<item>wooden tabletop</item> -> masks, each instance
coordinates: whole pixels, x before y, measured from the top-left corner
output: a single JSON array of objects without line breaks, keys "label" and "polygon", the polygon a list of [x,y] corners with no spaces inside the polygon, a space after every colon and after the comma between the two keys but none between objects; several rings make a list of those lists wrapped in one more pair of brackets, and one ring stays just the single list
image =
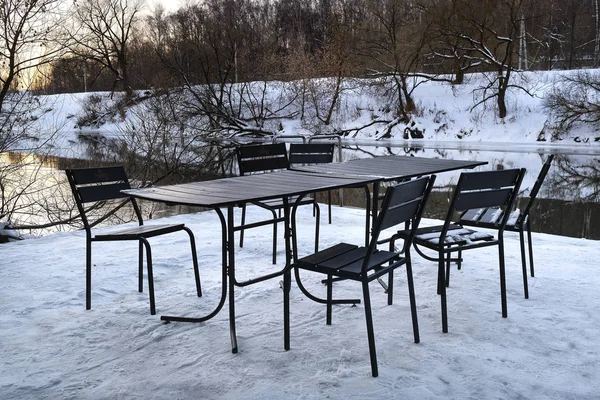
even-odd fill
[{"label": "wooden tabletop", "polygon": [[295,170],[315,172],[321,174],[326,174],[347,175],[379,178],[384,181],[401,180],[443,172],[474,167],[487,164],[485,161],[456,160],[448,159],[389,155],[385,156],[352,160],[338,163],[320,164],[294,168]]}]

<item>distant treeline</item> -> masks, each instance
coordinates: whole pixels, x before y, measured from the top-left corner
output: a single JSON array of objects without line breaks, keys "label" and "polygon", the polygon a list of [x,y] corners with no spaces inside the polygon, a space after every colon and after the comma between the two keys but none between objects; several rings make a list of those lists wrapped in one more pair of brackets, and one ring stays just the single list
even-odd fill
[{"label": "distant treeline", "polygon": [[192,2],[171,13],[159,6],[150,7],[137,0],[84,0],[76,3],[70,13],[75,28],[62,42],[68,50],[51,62],[51,67],[36,83],[36,88],[47,93],[164,88],[203,83],[225,83],[270,80],[290,80],[328,76],[392,77],[401,81],[419,74],[432,79],[447,79],[459,84],[468,72],[497,72],[501,77],[513,70],[573,69],[598,66],[600,55],[600,26],[597,0],[207,0]]}]

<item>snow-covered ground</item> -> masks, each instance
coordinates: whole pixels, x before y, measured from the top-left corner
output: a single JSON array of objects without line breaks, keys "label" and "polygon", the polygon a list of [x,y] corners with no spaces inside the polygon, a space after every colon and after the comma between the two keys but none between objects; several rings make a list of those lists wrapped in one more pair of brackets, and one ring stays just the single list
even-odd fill
[{"label": "snow-covered ground", "polygon": [[[424,135],[423,139],[402,139],[407,124],[400,123],[391,130],[391,137],[382,140],[385,124],[371,124],[375,120],[393,121],[395,117],[390,101],[376,94],[366,80],[345,80],[330,126],[323,126],[314,115],[314,111],[308,103],[303,120],[286,115],[301,115],[299,102],[290,103],[285,94],[294,83],[270,82],[265,100],[273,110],[285,106],[286,117],[265,122],[265,128],[284,136],[327,134],[343,131],[351,132],[344,138],[347,143],[372,143],[376,138],[381,145],[402,144],[441,149],[454,149],[561,152],[560,147],[578,148],[586,154],[600,154],[600,135],[593,125],[578,124],[569,132],[552,133],[547,124],[550,117],[548,110],[544,108],[544,100],[556,85],[561,74],[575,73],[577,71],[536,71],[511,77],[513,84],[526,88],[529,92],[513,89],[508,92],[506,102],[508,114],[504,119],[498,118],[494,100],[474,108],[482,93],[480,89],[488,83],[482,74],[469,74],[462,86],[439,82],[425,82],[417,85],[412,94],[417,109],[408,125],[418,128]],[[126,123],[135,125],[136,118],[148,118],[148,114],[140,111],[144,101],[112,116],[105,117],[99,126],[78,126],[78,120],[89,113],[89,96],[103,100],[91,108],[103,116],[119,98],[118,94],[112,99],[110,93],[95,92],[42,96],[38,98],[39,103],[33,110],[35,122],[30,130],[38,129],[42,137],[52,132],[59,132],[49,145],[52,154],[67,157],[85,157],[85,149],[77,135],[101,135],[113,138],[123,136]],[[259,82],[256,96],[260,96],[264,87]]]},{"label": "snow-covered ground", "polygon": [[[178,233],[152,239],[155,267],[155,284],[158,316],[149,315],[147,293],[137,293],[137,244],[99,243],[94,244],[92,310],[85,311],[84,232],[63,233],[1,245],[0,267],[0,398],[5,399],[360,399],[597,399],[600,392],[600,303],[598,266],[600,242],[534,233],[536,277],[530,279],[530,299],[523,298],[518,236],[506,233],[508,319],[501,318],[496,247],[466,252],[462,270],[453,269],[448,293],[449,333],[442,334],[434,263],[413,256],[421,342],[413,344],[405,274],[400,269],[395,276],[395,304],[389,307],[381,287],[372,283],[373,310],[380,377],[371,377],[363,306],[334,306],[333,325],[325,326],[325,307],[305,298],[293,282],[291,294],[291,351],[284,351],[282,296],[278,278],[236,290],[238,354],[231,354],[226,306],[215,318],[203,324],[161,323],[159,314],[198,316],[213,309],[220,296],[220,230],[215,211],[175,216],[164,221],[186,223],[196,234],[204,296],[196,298],[187,235]],[[248,230],[244,248],[235,250],[239,276],[249,277],[282,267],[270,265],[270,227]],[[332,225],[322,224],[321,247],[340,241],[362,243],[364,210],[334,207]],[[311,252],[314,221],[308,208],[299,211],[299,248],[302,253]],[[336,282],[333,294],[340,297],[361,297],[360,287],[353,282]],[[305,275],[304,284],[323,294],[319,276]],[[248,214],[258,219],[260,211],[254,209]]]}]

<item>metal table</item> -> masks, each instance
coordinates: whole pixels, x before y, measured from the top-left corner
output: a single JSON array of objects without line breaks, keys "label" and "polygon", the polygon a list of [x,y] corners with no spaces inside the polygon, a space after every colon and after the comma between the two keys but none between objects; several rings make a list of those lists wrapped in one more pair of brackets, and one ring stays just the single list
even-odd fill
[{"label": "metal table", "polygon": [[[182,205],[212,208],[217,212],[221,223],[222,233],[222,287],[221,298],[216,308],[209,314],[199,317],[160,316],[163,321],[202,322],[210,319],[217,315],[223,307],[229,290],[229,317],[232,352],[237,353],[238,349],[235,324],[235,314],[234,291],[235,286],[245,286],[283,275],[296,250],[295,239],[295,216],[296,206],[302,196],[319,191],[361,186],[365,187],[369,199],[367,185],[378,181],[379,177],[354,177],[346,175],[320,174],[308,172],[287,170],[272,173],[252,175],[183,184],[147,188],[124,190],[123,192],[133,197],[160,202],[170,205]],[[234,210],[236,206],[253,201],[260,201],[275,198],[282,198],[285,206],[284,210],[286,267],[278,271],[243,282],[238,282],[235,273],[235,253],[234,232],[240,229],[234,225]],[[324,302],[324,300],[316,298],[301,287],[302,291],[315,301]],[[288,204],[289,196],[299,196],[295,204]],[[336,303],[357,303],[361,300],[337,300]],[[223,213],[222,208],[227,208],[227,218]],[[369,216],[367,211],[366,219],[368,224]]]},{"label": "metal table", "polygon": [[[127,190],[123,192],[133,197],[175,205],[199,206],[214,209],[219,216],[222,232],[222,289],[221,298],[216,308],[209,314],[199,317],[160,316],[165,321],[202,322],[210,319],[217,315],[223,307],[229,291],[229,311],[230,333],[233,353],[237,353],[238,349],[235,324],[234,287],[241,287],[284,275],[292,258],[297,256],[295,232],[295,207],[303,196],[314,192],[355,187],[364,187],[367,195],[365,242],[368,242],[370,221],[369,210],[371,206],[368,185],[373,184],[373,198],[377,200],[381,181],[399,181],[430,174],[484,165],[487,162],[420,158],[403,156],[385,156],[376,158],[353,160],[339,163],[323,164],[264,174],[250,175],[184,184]],[[236,206],[249,202],[267,200],[277,198],[284,199],[284,210],[286,266],[281,270],[243,282],[238,282],[235,273],[235,255],[234,232],[240,229],[234,225],[234,210]],[[297,283],[303,293],[313,300],[319,302],[326,302],[310,294],[303,286],[297,276]],[[299,196],[296,204],[289,204],[287,199],[291,196]],[[338,303],[357,303],[361,300],[334,300]],[[373,200],[372,211],[374,217],[377,212],[377,202]],[[227,218],[223,213],[222,208],[227,208]]]},{"label": "metal table", "polygon": [[[374,221],[377,214],[380,188],[381,182],[402,181],[431,174],[463,169],[468,169],[487,164],[486,161],[457,160],[436,158],[429,158],[406,156],[391,155],[378,157],[351,160],[337,163],[321,164],[294,168],[295,170],[311,172],[322,174],[348,175],[358,177],[379,178],[373,185],[373,199],[371,212]],[[367,231],[366,244],[369,240]]]},{"label": "metal table", "polygon": [[316,172],[323,174],[346,175],[369,177],[376,177],[383,181],[395,181],[408,179],[436,173],[444,172],[466,168],[472,168],[487,164],[485,161],[458,160],[435,158],[414,157],[410,156],[389,155],[385,156],[351,160],[343,162],[324,164],[319,164],[295,168],[297,170]]}]

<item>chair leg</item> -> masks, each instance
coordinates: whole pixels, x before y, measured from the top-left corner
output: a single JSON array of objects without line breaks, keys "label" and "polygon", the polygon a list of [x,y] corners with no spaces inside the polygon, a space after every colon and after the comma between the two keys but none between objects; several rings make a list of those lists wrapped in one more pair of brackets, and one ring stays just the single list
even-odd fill
[{"label": "chair leg", "polygon": [[332,198],[331,191],[328,191],[328,221],[330,225],[332,222]]},{"label": "chair leg", "polygon": [[525,247],[525,241],[523,228],[519,229],[520,242],[521,256],[522,270],[523,278],[524,296],[527,300],[529,297],[528,293],[527,270],[526,260]]},{"label": "chair leg", "polygon": [[504,239],[500,238],[499,243],[499,263],[500,281],[501,297],[502,317],[505,318],[507,317],[507,307],[506,290],[505,271],[504,248],[503,240]]},{"label": "chair leg", "polygon": [[531,231],[531,227],[529,219],[528,219],[526,223],[528,240],[529,255],[530,261],[530,271],[531,277],[534,277],[534,266],[533,251],[532,238]]},{"label": "chair leg", "polygon": [[290,300],[289,296],[291,285],[291,272],[288,267],[284,273],[283,280],[284,310],[284,348],[286,351],[290,349]]},{"label": "chair leg", "polygon": [[319,244],[320,224],[320,209],[319,205],[315,202],[314,204],[316,208],[315,229],[315,253],[319,251]]},{"label": "chair leg", "polygon": [[388,275],[387,291],[388,297],[388,305],[392,305],[393,303],[393,277],[394,275],[393,270],[390,270],[389,274]]},{"label": "chair leg", "polygon": [[419,344],[420,340],[418,322],[417,311],[415,294],[411,260],[409,255],[407,253],[407,261],[406,266],[407,276],[407,280],[409,292],[409,296],[411,309],[412,322],[413,326],[414,342]]},{"label": "chair leg", "polygon": [[446,261],[446,274],[445,278],[446,282],[445,283],[446,287],[449,287],[450,276],[451,260],[451,256],[450,258],[451,253],[449,253],[447,258]]},{"label": "chair leg", "polygon": [[332,322],[332,285],[333,281],[332,276],[331,274],[328,274],[326,287],[327,287],[326,316],[326,324],[331,326]]},{"label": "chair leg", "polygon": [[184,227],[183,229],[187,232],[190,238],[192,258],[194,271],[196,288],[198,297],[202,297],[201,283],[198,264],[197,253],[195,242],[195,238],[190,228]]},{"label": "chair leg", "polygon": [[365,313],[369,346],[370,357],[372,373],[373,378],[378,376],[378,371],[375,342],[371,308],[368,281],[362,281]]},{"label": "chair leg", "polygon": [[[277,247],[277,227],[278,223],[274,221],[273,226],[273,248],[272,259],[272,263],[275,264],[277,263],[276,259]],[[273,219],[277,219],[277,214],[273,211],[272,210]]]},{"label": "chair leg", "polygon": [[[442,323],[442,329],[443,333],[448,333],[447,308],[446,295],[445,272],[445,266],[444,253],[439,251],[438,272],[438,293],[440,296],[441,307]],[[449,258],[450,254],[447,255]]]},{"label": "chair leg", "polygon": [[90,238],[86,239],[86,308],[87,310],[91,309],[91,244],[92,244]]},{"label": "chair leg", "polygon": [[139,240],[143,242],[146,249],[147,260],[148,282],[149,292],[150,308],[151,316],[156,314],[155,302],[154,289],[153,278],[152,259],[151,250],[149,242],[144,238]]},{"label": "chair leg", "polygon": [[443,276],[444,275],[440,276],[440,270],[439,272],[440,264],[442,265],[442,268],[445,272],[445,265],[443,262],[443,253],[438,252],[438,257],[436,261],[438,262],[438,266],[437,287],[437,294],[441,296],[441,289],[442,285],[446,286],[444,281]]},{"label": "chair leg", "polygon": [[143,248],[144,246],[142,241],[140,239],[139,244],[138,267],[138,290],[140,293],[143,292]]},{"label": "chair leg", "polygon": [[244,232],[244,228],[246,216],[246,204],[244,204],[243,203],[242,208],[240,231],[240,242],[239,246],[242,247],[243,247]]}]

